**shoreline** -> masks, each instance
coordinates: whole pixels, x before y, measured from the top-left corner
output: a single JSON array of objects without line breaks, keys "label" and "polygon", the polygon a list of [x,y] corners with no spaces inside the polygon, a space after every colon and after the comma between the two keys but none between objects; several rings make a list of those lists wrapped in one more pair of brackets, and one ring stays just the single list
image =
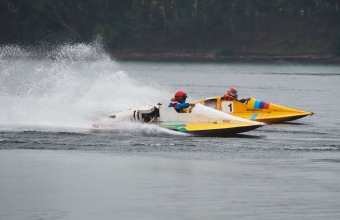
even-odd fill
[{"label": "shoreline", "polygon": [[236,54],[228,56],[220,56],[217,52],[203,53],[173,52],[151,52],[147,53],[137,52],[112,52],[111,55],[114,59],[125,61],[189,61],[211,61],[216,62],[235,61],[315,61],[336,62],[340,62],[340,56],[336,56],[335,54],[263,54],[241,53]]}]

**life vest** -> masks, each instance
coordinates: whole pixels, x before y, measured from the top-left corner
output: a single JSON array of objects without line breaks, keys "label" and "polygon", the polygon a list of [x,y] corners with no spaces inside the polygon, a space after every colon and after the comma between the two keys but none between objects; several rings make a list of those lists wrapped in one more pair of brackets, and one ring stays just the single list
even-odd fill
[{"label": "life vest", "polygon": [[234,97],[227,94],[224,94],[224,96],[220,98],[223,100],[236,100]]},{"label": "life vest", "polygon": [[[177,112],[176,107],[176,105],[180,103],[176,101],[172,101],[172,106]],[[183,109],[181,109],[183,108],[179,109],[179,113],[183,113]]]}]

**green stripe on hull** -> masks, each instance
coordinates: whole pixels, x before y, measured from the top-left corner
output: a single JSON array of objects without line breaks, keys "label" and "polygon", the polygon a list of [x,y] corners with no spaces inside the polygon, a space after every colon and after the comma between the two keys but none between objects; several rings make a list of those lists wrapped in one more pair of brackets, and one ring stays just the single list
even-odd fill
[{"label": "green stripe on hull", "polygon": [[187,132],[186,127],[185,129],[186,125],[187,124],[179,124],[175,125],[165,125],[160,127],[166,128],[172,130],[174,130],[182,132]]}]

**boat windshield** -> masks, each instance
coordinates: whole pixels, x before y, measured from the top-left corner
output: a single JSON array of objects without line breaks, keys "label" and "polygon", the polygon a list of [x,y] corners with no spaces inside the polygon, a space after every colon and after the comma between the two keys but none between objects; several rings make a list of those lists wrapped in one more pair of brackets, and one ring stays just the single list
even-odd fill
[{"label": "boat windshield", "polygon": [[211,99],[208,99],[204,101],[204,105],[215,109],[217,108],[217,99],[215,98]]}]

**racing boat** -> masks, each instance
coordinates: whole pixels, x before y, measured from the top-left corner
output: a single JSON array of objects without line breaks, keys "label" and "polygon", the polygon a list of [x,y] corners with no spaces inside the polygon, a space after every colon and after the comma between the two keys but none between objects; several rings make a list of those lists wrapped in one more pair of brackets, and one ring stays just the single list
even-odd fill
[{"label": "racing boat", "polygon": [[164,128],[181,132],[202,136],[229,136],[235,134],[249,131],[260,127],[264,125],[263,123],[248,120],[236,117],[226,113],[208,107],[198,103],[192,109],[186,113],[178,113],[174,108],[162,106],[161,104],[153,105],[148,105],[119,112],[109,115],[109,118],[117,122],[137,121],[147,123],[152,123]]},{"label": "racing boat", "polygon": [[309,115],[313,115],[315,113],[292,108],[279,105],[267,102],[262,101],[254,98],[250,98],[249,100],[244,103],[234,100],[224,100],[219,96],[206,98],[198,101],[197,102],[210,107],[217,110],[245,119],[266,123],[268,124],[273,123],[278,123],[295,120]]}]

